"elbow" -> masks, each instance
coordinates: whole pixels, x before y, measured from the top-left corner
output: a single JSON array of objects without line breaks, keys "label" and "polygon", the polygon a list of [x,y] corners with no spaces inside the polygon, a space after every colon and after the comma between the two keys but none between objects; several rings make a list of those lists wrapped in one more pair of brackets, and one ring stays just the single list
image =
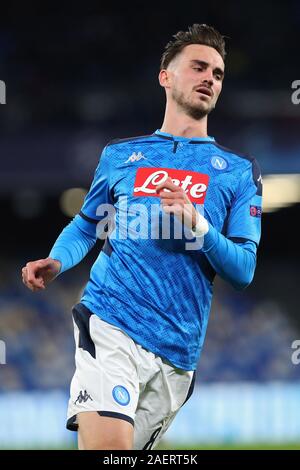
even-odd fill
[{"label": "elbow", "polygon": [[253,271],[240,273],[241,274],[237,280],[236,278],[232,284],[235,289],[239,291],[242,291],[246,289],[251,283],[253,279],[254,275],[254,269]]},{"label": "elbow", "polygon": [[252,256],[249,258],[249,262],[244,267],[244,269],[241,269],[237,270],[235,279],[233,285],[236,290],[241,291],[245,290],[251,283],[254,277],[255,270],[256,266],[256,257],[255,255],[251,253]]}]

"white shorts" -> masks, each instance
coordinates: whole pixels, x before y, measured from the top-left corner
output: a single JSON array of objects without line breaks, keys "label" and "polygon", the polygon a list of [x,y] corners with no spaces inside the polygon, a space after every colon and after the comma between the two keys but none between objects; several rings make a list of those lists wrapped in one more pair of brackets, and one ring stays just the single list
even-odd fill
[{"label": "white shorts", "polygon": [[158,356],[138,345],[125,333],[117,327],[101,320],[97,315],[93,314],[82,304],[77,304],[73,309],[74,332],[76,347],[76,353],[75,357],[76,369],[71,384],[67,419],[67,428],[76,431],[78,427],[77,420],[77,413],[87,411],[95,411],[102,415],[126,420],[134,426],[134,449],[150,449],[157,444],[173,420],[178,411],[191,395],[193,390],[195,376],[194,371],[187,371],[176,368]]}]

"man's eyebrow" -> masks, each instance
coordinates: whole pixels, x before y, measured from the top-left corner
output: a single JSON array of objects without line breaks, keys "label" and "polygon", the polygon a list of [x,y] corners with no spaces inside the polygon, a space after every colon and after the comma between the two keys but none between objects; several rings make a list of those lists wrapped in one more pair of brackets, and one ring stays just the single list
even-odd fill
[{"label": "man's eyebrow", "polygon": [[[205,61],[197,59],[193,59],[192,61],[191,59],[191,63],[206,67],[210,64]],[[224,74],[224,70],[219,67],[216,67],[213,71],[222,75],[223,78]]]}]

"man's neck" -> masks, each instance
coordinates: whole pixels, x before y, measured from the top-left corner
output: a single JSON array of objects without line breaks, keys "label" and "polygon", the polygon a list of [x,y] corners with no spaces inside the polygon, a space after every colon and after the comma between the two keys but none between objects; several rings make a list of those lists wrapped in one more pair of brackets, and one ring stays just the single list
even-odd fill
[{"label": "man's neck", "polygon": [[180,113],[170,113],[166,112],[163,123],[160,130],[163,132],[171,134],[175,136],[180,136],[189,138],[198,137],[207,137],[207,116],[204,116],[201,120],[196,120],[184,114]]}]

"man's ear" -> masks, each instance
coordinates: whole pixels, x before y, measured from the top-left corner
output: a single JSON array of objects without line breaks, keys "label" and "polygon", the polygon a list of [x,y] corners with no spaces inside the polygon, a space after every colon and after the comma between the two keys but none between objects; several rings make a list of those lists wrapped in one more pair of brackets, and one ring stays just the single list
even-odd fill
[{"label": "man's ear", "polygon": [[171,75],[170,71],[166,69],[161,69],[163,70],[160,70],[158,78],[159,80],[160,85],[165,88],[169,88],[171,83]]}]

